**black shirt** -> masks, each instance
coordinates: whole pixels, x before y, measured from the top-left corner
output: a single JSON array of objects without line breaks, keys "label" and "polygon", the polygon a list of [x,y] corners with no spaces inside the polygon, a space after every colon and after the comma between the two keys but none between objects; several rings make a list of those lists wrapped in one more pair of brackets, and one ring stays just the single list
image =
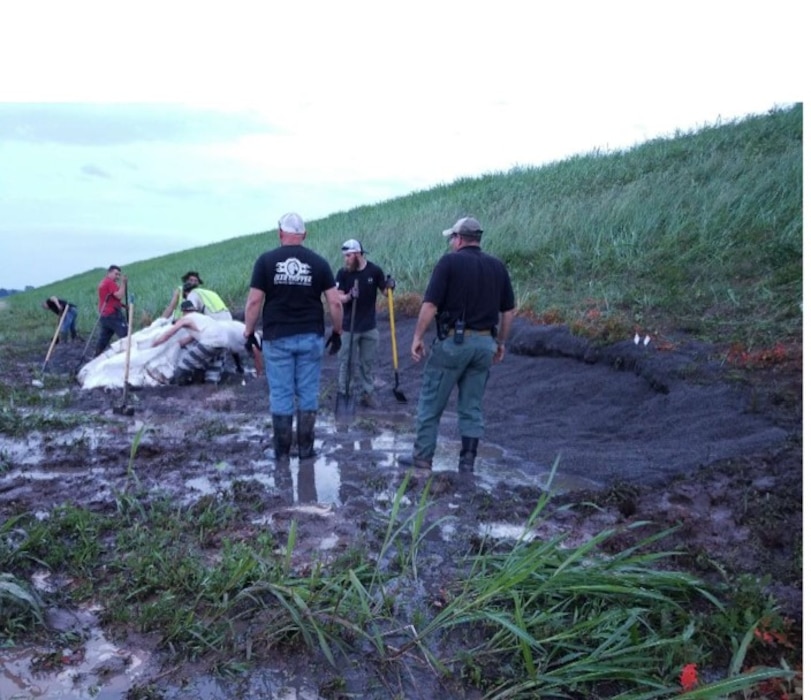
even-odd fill
[{"label": "black shirt", "polygon": [[448,323],[452,324],[458,319],[463,319],[465,328],[475,330],[490,330],[497,326],[500,313],[514,309],[515,303],[514,294],[507,268],[500,260],[487,254],[478,246],[466,246],[454,252],[443,255],[434,268],[423,300],[437,306],[438,317],[447,312]]},{"label": "black shirt", "polygon": [[58,302],[59,306],[53,302],[50,297],[46,302],[47,308],[57,315],[61,316],[64,310],[66,305],[75,308],[75,304],[62,299],[58,297]]},{"label": "black shirt", "polygon": [[[356,280],[358,281],[359,293],[356,305],[354,328],[354,332],[363,332],[376,329],[376,310],[377,290],[385,290],[385,275],[382,269],[373,263],[367,261],[364,270],[350,271],[343,267],[336,273],[336,282],[340,291],[346,293],[352,288]],[[344,303],[343,331],[350,331],[352,301]]]},{"label": "black shirt", "polygon": [[254,265],[250,286],[265,292],[265,298],[262,315],[263,327],[263,338],[268,340],[308,333],[325,334],[324,309],[321,297],[324,292],[335,287],[335,281],[329,263],[319,255],[301,245],[286,245],[266,252],[257,259]]}]

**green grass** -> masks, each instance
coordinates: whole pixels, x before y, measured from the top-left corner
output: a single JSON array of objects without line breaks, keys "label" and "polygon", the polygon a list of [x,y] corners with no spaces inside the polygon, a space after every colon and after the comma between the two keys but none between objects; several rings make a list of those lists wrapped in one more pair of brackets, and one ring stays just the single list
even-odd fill
[{"label": "green grass", "polygon": [[[689,697],[724,697],[755,687],[760,680],[793,678],[791,671],[766,667],[744,672],[758,623],[776,614],[771,600],[751,590],[745,597],[667,567],[674,555],[654,547],[667,532],[646,537],[613,555],[603,546],[618,533],[609,528],[574,548],[565,546],[563,537],[546,540],[528,538],[512,543],[487,542],[456,562],[453,574],[443,573],[446,601],[429,606],[422,585],[421,550],[434,523],[426,527],[430,482],[416,498],[404,498],[413,485],[408,475],[397,491],[390,514],[371,529],[364,543],[338,557],[314,554],[305,565],[298,555],[297,524],[292,520],[285,542],[276,541],[260,528],[247,532],[245,517],[227,498],[204,499],[192,506],[179,506],[170,498],[152,500],[144,491],[118,495],[115,510],[97,513],[73,506],[57,507],[45,521],[25,513],[0,526],[0,573],[0,592],[0,643],[42,625],[42,602],[23,581],[42,565],[73,583],[60,594],[71,607],[103,598],[105,623],[160,635],[163,647],[181,659],[215,658],[247,668],[257,650],[270,649],[316,653],[338,672],[344,661],[361,658],[407,676],[417,663],[429,673],[457,677],[491,698],[598,697],[610,686],[613,697],[666,698],[679,694],[678,673],[687,662],[714,671],[715,681]],[[546,493],[527,520],[524,531],[530,534],[552,505]],[[219,542],[215,557],[211,538]]]},{"label": "green grass", "polygon": [[[522,312],[541,316],[553,309],[563,322],[576,323],[588,312],[613,319],[620,333],[632,327],[652,329],[663,323],[716,340],[766,346],[801,334],[802,262],[802,164],[803,108],[797,106],[648,142],[626,151],[583,155],[548,165],[468,178],[371,206],[364,206],[308,223],[307,245],[340,266],[340,243],[350,236],[361,239],[375,261],[398,279],[397,295],[422,293],[436,259],[447,250],[439,232],[463,214],[475,215],[485,227],[484,248],[509,264]],[[278,244],[274,230],[244,236],[126,266],[139,322],[160,314],[186,269],[199,269],[207,283],[235,310],[244,307],[253,261],[264,250]],[[23,328],[49,335],[39,303],[51,293],[72,299],[80,305],[80,326],[86,333],[95,321],[95,289],[104,272],[100,268],[8,298],[8,309],[0,314],[0,343]]]}]

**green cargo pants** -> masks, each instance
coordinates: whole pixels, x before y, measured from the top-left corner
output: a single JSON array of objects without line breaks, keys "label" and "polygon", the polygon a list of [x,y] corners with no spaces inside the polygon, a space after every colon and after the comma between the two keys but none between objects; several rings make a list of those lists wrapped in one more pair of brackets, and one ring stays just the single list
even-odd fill
[{"label": "green cargo pants", "polygon": [[350,350],[352,354],[352,372],[354,376],[350,378],[350,393],[354,395],[359,379],[361,392],[370,395],[374,393],[374,373],[377,363],[379,340],[379,330],[375,328],[368,331],[354,333],[350,349],[349,334],[345,332],[342,337],[343,341],[339,354],[338,392],[345,392]]},{"label": "green cargo pants", "polygon": [[440,419],[454,387],[458,387],[457,413],[460,436],[479,438],[483,436],[484,428],[482,404],[490,369],[497,346],[491,335],[466,335],[463,344],[455,344],[452,337],[434,342],[424,370],[417,410],[416,433],[413,455],[430,460],[435,452]]}]

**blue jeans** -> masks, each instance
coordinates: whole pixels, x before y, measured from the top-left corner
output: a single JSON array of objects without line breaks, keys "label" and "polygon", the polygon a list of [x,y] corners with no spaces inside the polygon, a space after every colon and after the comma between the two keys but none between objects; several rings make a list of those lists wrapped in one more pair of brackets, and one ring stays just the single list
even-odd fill
[{"label": "blue jeans", "polygon": [[427,459],[433,458],[436,447],[440,419],[454,387],[458,388],[457,412],[460,436],[475,438],[483,437],[484,429],[482,403],[489,374],[496,348],[496,341],[490,336],[471,335],[466,337],[463,344],[455,344],[452,337],[434,342],[424,370],[417,410],[416,435],[413,452],[415,456]]},{"label": "blue jeans", "polygon": [[77,337],[76,323],[77,315],[77,308],[73,306],[69,306],[61,325],[60,332],[63,336],[63,340],[67,341],[69,337],[73,339]]},{"label": "blue jeans", "polygon": [[295,335],[272,340],[265,339],[262,344],[262,350],[265,366],[265,373],[269,388],[271,413],[281,415],[293,415],[297,409],[303,411],[317,411],[319,398],[321,368],[324,349],[322,335],[313,333]]}]

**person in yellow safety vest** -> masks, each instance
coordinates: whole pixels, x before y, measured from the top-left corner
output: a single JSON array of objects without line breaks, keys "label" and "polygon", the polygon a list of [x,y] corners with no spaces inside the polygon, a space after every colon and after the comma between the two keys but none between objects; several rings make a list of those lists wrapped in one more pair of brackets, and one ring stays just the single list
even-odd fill
[{"label": "person in yellow safety vest", "polygon": [[181,315],[181,304],[186,295],[183,288],[188,281],[200,285],[200,278],[198,273],[194,271],[188,271],[181,279],[181,284],[174,289],[172,297],[166,308],[161,315],[162,318],[171,318],[176,321]]},{"label": "person in yellow safety vest", "polygon": [[187,282],[183,287],[187,292],[186,299],[192,301],[197,311],[207,316],[216,320],[232,320],[232,314],[218,294],[211,290],[200,287],[193,287]]},{"label": "person in yellow safety vest", "polygon": [[203,282],[199,274],[195,271],[189,271],[181,279],[182,285],[175,289],[172,299],[162,314],[163,318],[171,318],[175,320],[180,317],[181,313],[180,307],[183,300],[188,299],[194,304],[195,310],[217,320],[232,320],[232,314],[218,294],[211,290],[202,288]]}]

